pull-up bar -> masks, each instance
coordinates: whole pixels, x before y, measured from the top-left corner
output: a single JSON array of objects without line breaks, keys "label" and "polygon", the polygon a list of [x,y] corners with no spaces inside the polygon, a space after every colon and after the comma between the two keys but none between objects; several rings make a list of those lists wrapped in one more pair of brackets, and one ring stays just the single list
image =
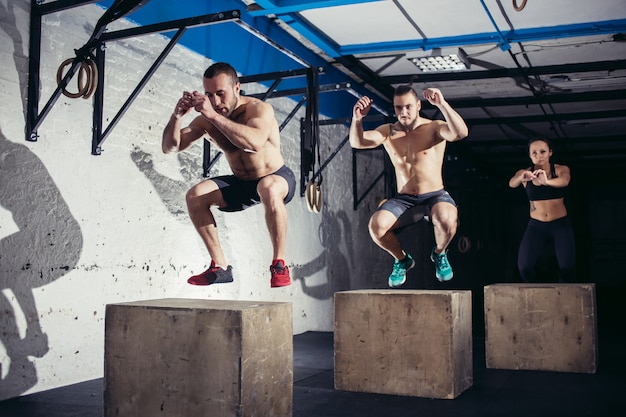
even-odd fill
[{"label": "pull-up bar", "polygon": [[[76,51],[77,57],[40,113],[38,111],[40,76],[41,34],[42,15],[88,3],[94,1],[57,1],[56,8],[49,5],[45,8],[33,2],[31,8],[31,27],[29,73],[29,87],[26,132],[26,140],[35,142],[38,138],[37,130],[59,97],[69,81],[86,58],[95,58],[98,69],[98,85],[94,102],[94,123],[92,143],[92,155],[101,154],[101,146],[107,136],[178,41],[187,28],[237,20],[240,16],[239,9],[230,11],[171,21],[107,33],[104,32],[108,23],[129,13],[147,2],[134,0],[117,0],[100,19],[89,41],[83,47]],[[104,133],[102,133],[104,49],[102,46],[104,42],[148,34],[171,31],[177,29],[179,30],[151,67],[120,110]]]}]

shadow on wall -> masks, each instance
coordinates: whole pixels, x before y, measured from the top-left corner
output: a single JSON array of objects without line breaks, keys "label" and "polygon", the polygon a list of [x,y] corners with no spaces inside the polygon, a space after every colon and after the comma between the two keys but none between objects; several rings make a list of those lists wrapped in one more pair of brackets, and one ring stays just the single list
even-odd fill
[{"label": "shadow on wall", "polygon": [[[37,383],[37,374],[35,366],[29,357],[43,357],[49,349],[47,336],[41,327],[32,289],[44,286],[60,278],[75,267],[82,251],[83,237],[79,226],[41,160],[25,146],[9,141],[0,129],[0,206],[9,211],[18,231],[0,239],[0,315],[0,342],[4,347],[11,364],[0,363],[6,369],[0,369],[0,400],[18,396]],[[19,323],[24,318],[26,323],[25,331],[20,332]]]},{"label": "shadow on wall", "polygon": [[151,154],[144,151],[138,147],[135,147],[131,154],[131,158],[137,167],[150,181],[167,209],[174,217],[183,222],[190,222],[186,206],[186,193],[192,186],[204,179],[198,174],[202,172],[202,167],[195,163],[192,156],[186,152],[177,153],[180,165],[180,172],[185,181],[178,181],[170,178],[162,174],[155,170]]},{"label": "shadow on wall", "polygon": [[[304,293],[319,300],[331,298],[335,292],[348,290],[352,289],[351,282],[352,268],[348,261],[355,259],[354,251],[355,245],[352,238],[351,227],[348,217],[344,211],[333,212],[326,210],[322,210],[323,219],[318,228],[318,236],[313,235],[309,238],[318,238],[322,244],[324,248],[318,257],[303,265],[295,265],[292,269],[292,280],[299,281]],[[309,284],[307,280],[317,273],[325,269],[326,283]],[[344,254],[341,249],[342,236],[345,240],[345,247],[352,253]]]}]

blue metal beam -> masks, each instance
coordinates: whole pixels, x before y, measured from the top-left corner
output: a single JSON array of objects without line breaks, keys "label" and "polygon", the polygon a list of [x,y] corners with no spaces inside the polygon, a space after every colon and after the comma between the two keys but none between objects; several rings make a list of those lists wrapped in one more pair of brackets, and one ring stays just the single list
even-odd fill
[{"label": "blue metal beam", "polygon": [[[239,20],[222,25],[194,28],[186,32],[179,43],[215,61],[225,61],[230,63],[244,75],[256,74],[313,67],[322,67],[326,70],[320,76],[320,82],[328,85],[346,82],[351,82],[352,88],[360,94],[372,94],[369,88],[355,82],[339,69],[327,63],[326,59],[307,47],[299,40],[277,23],[273,17],[263,16],[253,16],[243,10]],[[166,19],[185,18],[220,12],[243,6],[241,0],[185,1],[186,8],[168,0],[154,0],[128,17],[141,26],[147,26]],[[334,95],[321,95],[320,100],[320,108],[324,108],[324,113],[334,117],[352,107],[355,99],[351,94],[345,92]],[[282,81],[281,87],[285,89],[304,88],[303,81],[299,78]],[[110,6],[114,0],[104,0],[98,3],[103,7]],[[327,49],[326,52],[336,54],[336,49]],[[295,18],[292,23],[296,24],[301,21]],[[324,42],[332,42],[325,38]]]},{"label": "blue metal beam", "polygon": [[310,24],[309,22],[302,18],[297,14],[289,14],[281,16],[281,19],[293,29],[328,55],[332,57],[337,57],[341,55],[339,51],[340,45],[335,42]]},{"label": "blue metal beam", "polygon": [[512,43],[545,40],[619,33],[626,31],[626,19],[617,20],[534,28],[505,31],[500,33],[496,32],[426,39],[387,42],[346,45],[337,48],[338,55],[348,55],[420,49],[427,50],[438,48],[473,45],[494,44],[501,45],[503,37],[508,43]]},{"label": "blue metal beam", "polygon": [[510,49],[510,44],[506,39],[499,28],[489,9],[485,3],[484,0],[480,0],[481,3],[484,9],[497,32],[500,37],[501,41],[499,45],[502,50],[507,51]]},{"label": "blue metal beam", "polygon": [[[457,46],[494,44],[502,46],[510,43],[536,41],[554,39],[611,34],[626,31],[626,19],[622,19],[523,29],[436,38],[360,44],[346,45],[339,45],[306,20],[296,13],[289,13],[285,11],[296,7],[296,3],[301,6],[301,10],[321,7],[327,7],[325,3],[340,3],[344,5],[365,2],[363,1],[334,1],[307,2],[303,0],[287,0],[279,1],[263,0],[256,3],[265,4],[269,7],[285,3],[290,3],[283,8],[275,7],[273,14],[277,14],[283,21],[332,58],[348,55],[399,51],[410,49],[419,49],[428,50],[436,48],[452,47]],[[267,14],[271,12],[267,10],[249,11],[250,15]]]},{"label": "blue metal beam", "polygon": [[[298,56],[301,60],[306,62],[308,66],[324,66],[327,64],[322,58],[306,47],[285,30],[279,26],[271,19],[263,16],[259,17],[253,17],[246,13],[242,13],[240,20],[257,31],[268,39],[273,40],[275,44],[279,45],[283,48]],[[297,25],[296,20],[292,24]]]},{"label": "blue metal beam", "polygon": [[263,8],[259,10],[249,10],[248,13],[253,16],[265,16],[269,14],[281,15],[289,13],[293,13],[313,9],[349,5],[372,2],[377,2],[382,0],[321,0],[317,1],[311,0],[256,0],[255,3]]}]

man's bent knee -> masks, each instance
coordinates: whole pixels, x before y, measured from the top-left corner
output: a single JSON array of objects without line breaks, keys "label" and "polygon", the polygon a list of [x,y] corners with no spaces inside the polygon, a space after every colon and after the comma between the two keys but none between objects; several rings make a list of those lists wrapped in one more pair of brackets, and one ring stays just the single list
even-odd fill
[{"label": "man's bent knee", "polygon": [[393,226],[397,220],[394,215],[390,212],[382,211],[377,211],[371,216],[368,224],[368,228],[371,236],[376,240],[380,239],[393,228]]},{"label": "man's bent knee", "polygon": [[448,228],[452,227],[456,228],[458,221],[458,212],[457,207],[449,203],[439,203],[434,206],[431,212],[431,220],[434,224],[437,223]]},{"label": "man's bent knee", "polygon": [[288,193],[288,186],[286,180],[279,176],[274,175],[266,177],[260,181],[257,187],[257,191],[260,197],[262,202],[279,202],[284,201]]},{"label": "man's bent knee", "polygon": [[213,182],[208,180],[195,185],[186,192],[186,203],[189,208],[200,206],[204,208],[208,208],[211,206],[215,205],[219,206],[222,198],[218,186]]}]

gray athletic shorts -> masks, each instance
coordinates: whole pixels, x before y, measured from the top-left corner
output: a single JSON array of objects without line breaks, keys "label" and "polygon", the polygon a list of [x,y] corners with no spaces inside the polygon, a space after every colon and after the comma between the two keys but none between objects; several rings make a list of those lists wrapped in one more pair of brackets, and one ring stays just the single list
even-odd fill
[{"label": "gray athletic shorts", "polygon": [[424,206],[424,217],[428,220],[433,206],[437,203],[442,202],[447,202],[452,204],[457,207],[456,203],[447,191],[441,188],[441,190],[419,195],[405,194],[398,194],[382,203],[376,211],[385,210],[391,212],[398,218],[405,212],[413,207],[420,205]]}]

